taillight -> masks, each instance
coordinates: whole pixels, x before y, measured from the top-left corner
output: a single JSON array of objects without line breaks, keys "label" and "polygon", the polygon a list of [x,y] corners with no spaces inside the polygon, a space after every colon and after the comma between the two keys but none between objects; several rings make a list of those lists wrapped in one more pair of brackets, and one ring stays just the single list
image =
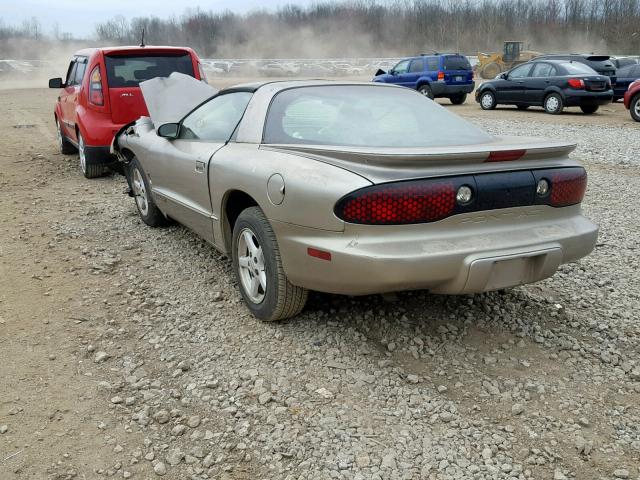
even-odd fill
[{"label": "taillight", "polygon": [[581,168],[574,168],[570,169],[560,169],[553,171],[550,176],[551,183],[550,200],[551,205],[555,207],[562,207],[577,204],[581,202],[585,193],[587,185],[587,175],[585,170]]},{"label": "taillight", "polygon": [[431,222],[440,220],[452,214],[456,205],[456,187],[453,181],[446,180],[425,180],[402,182],[369,187],[359,190],[348,195],[338,202],[335,211],[337,216],[343,220],[350,223],[377,225],[396,225]]},{"label": "taillight", "polygon": [[90,76],[89,91],[89,101],[93,104],[99,106],[104,106],[104,98],[101,79],[101,75],[99,65],[96,65],[92,71]]},{"label": "taillight", "polygon": [[207,79],[203,68],[201,63],[198,63],[198,71],[199,69],[200,80],[206,83],[207,83]]},{"label": "taillight", "polygon": [[485,162],[495,162],[510,161],[514,161],[519,159],[525,155],[526,151],[525,149],[520,149],[516,150],[491,151]]},{"label": "taillight", "polygon": [[585,88],[585,84],[583,80],[581,79],[570,78],[569,80],[568,78],[568,84],[570,88],[577,89],[583,89]]},{"label": "taillight", "polygon": [[439,71],[437,77],[439,81],[441,81],[445,79],[445,75],[443,71]]}]

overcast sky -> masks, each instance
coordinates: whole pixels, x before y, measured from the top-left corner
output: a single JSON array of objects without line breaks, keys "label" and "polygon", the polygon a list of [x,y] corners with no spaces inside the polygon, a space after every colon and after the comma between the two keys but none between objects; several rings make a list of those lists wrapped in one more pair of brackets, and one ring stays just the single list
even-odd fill
[{"label": "overcast sky", "polygon": [[39,19],[46,33],[50,33],[53,25],[57,22],[60,28],[60,32],[70,32],[76,37],[92,36],[95,24],[118,15],[122,15],[128,19],[138,16],[148,16],[153,15],[163,18],[174,15],[178,16],[184,13],[187,7],[214,11],[231,10],[235,12],[245,12],[259,8],[273,9],[281,5],[288,4],[309,5],[313,0],[196,0],[192,3],[188,2],[160,0],[118,0],[96,1],[86,0],[82,1],[74,0],[0,0],[0,18],[5,24],[16,25],[35,16]]}]

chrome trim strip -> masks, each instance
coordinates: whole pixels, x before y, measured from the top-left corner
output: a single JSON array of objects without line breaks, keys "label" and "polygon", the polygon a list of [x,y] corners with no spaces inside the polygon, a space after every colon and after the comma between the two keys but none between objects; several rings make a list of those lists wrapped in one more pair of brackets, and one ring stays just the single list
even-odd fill
[{"label": "chrome trim strip", "polygon": [[218,221],[218,217],[211,213],[194,206],[178,200],[174,197],[156,189],[157,188],[152,187],[152,191],[154,195],[159,195],[165,199],[190,210],[200,215],[204,216],[213,220]]}]

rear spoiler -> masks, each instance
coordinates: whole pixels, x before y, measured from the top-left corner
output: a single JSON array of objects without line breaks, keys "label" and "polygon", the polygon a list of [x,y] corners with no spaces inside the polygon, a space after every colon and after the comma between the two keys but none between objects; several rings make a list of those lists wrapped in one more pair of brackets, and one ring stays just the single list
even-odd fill
[{"label": "rear spoiler", "polygon": [[604,61],[609,60],[612,58],[608,55],[590,55],[586,57],[586,60],[593,61]]}]

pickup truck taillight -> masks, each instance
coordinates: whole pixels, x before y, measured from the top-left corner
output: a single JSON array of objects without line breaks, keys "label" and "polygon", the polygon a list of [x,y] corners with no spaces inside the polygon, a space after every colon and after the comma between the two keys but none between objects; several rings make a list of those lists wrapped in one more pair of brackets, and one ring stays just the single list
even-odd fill
[{"label": "pickup truck taillight", "polygon": [[99,65],[96,65],[92,71],[90,76],[89,91],[89,100],[93,105],[100,106],[104,106],[104,98],[102,86],[101,75]]}]

